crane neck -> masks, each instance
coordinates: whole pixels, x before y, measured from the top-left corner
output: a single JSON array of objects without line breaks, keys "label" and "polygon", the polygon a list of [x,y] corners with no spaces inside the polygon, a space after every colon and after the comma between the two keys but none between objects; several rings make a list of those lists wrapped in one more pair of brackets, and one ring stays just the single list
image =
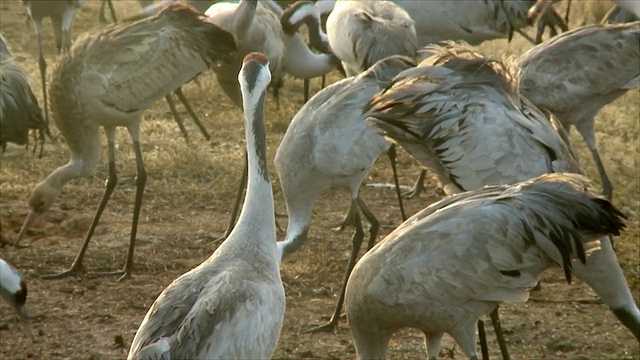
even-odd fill
[{"label": "crane neck", "polygon": [[266,131],[264,116],[266,88],[259,92],[243,94],[243,103],[245,115],[245,128],[248,171],[246,197],[235,229],[241,228],[245,231],[253,231],[261,233],[254,238],[263,238],[268,235],[274,242],[264,245],[275,255],[275,226],[274,205],[267,160]]},{"label": "crane neck", "polygon": [[339,62],[338,58],[333,54],[319,54],[312,52],[302,39],[298,33],[291,37],[284,57],[284,68],[286,72],[295,77],[300,78],[310,78],[322,76],[336,67]]},{"label": "crane neck", "polygon": [[235,21],[233,34],[235,35],[236,39],[244,39],[250,28],[257,8],[258,0],[241,0],[239,3],[235,13]]}]

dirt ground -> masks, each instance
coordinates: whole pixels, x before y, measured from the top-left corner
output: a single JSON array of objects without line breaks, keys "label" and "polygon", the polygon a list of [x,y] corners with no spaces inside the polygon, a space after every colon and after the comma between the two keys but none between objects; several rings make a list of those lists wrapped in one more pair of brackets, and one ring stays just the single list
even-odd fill
[{"label": "dirt ground", "polygon": [[[1,247],[0,256],[23,270],[29,285],[28,305],[35,318],[30,322],[35,341],[5,302],[0,302],[0,359],[104,359],[123,358],[146,311],[160,292],[175,278],[205,260],[219,243],[214,240],[224,232],[241,170],[243,145],[242,113],[218,90],[212,75],[204,75],[199,84],[189,84],[184,90],[214,139],[206,143],[190,120],[185,120],[191,138],[188,143],[181,137],[165,103],[160,101],[145,113],[141,140],[148,176],[136,245],[134,275],[123,282],[112,276],[91,276],[89,272],[115,270],[123,265],[128,244],[135,187],[135,162],[130,139],[124,130],[118,132],[117,161],[120,181],[92,239],[85,261],[86,275],[58,280],[42,280],[40,276],[66,269],[74,259],[102,193],[106,176],[106,152],[93,175],[67,183],[51,210],[36,223],[23,242],[26,248]],[[355,351],[346,320],[341,320],[337,333],[307,333],[307,329],[325,322],[333,311],[351,248],[351,228],[339,233],[332,230],[341,220],[348,207],[348,197],[345,191],[332,191],[317,200],[306,246],[286,260],[281,269],[287,296],[285,321],[275,358],[288,359],[314,358],[331,359],[355,358]],[[639,343],[585,284],[576,281],[568,286],[559,270],[547,273],[540,292],[534,292],[526,305],[502,305],[500,313],[512,359],[640,359]],[[629,217],[627,232],[615,241],[618,256],[637,302],[640,298],[639,239],[639,176],[638,119],[640,99],[638,91],[633,91],[603,110],[596,121],[600,151],[615,186],[614,202]],[[68,159],[68,149],[54,126],[54,141],[46,144],[42,159],[11,143],[1,160],[0,211],[3,232],[11,237],[16,235],[27,212],[26,200],[33,186]],[[19,1],[0,1],[0,26],[17,59],[30,74],[35,92],[41,100],[35,36]],[[387,160],[382,156],[365,182],[360,194],[382,223],[379,240],[401,222],[392,187],[368,185],[392,183]],[[279,109],[269,96],[267,110],[269,153],[273,156],[291,118],[302,105],[302,80],[286,79]],[[392,359],[424,359],[425,354],[422,336],[418,331],[406,330],[394,335],[388,357]],[[91,1],[77,13],[74,34],[99,30],[97,1]],[[504,39],[483,45],[482,51],[495,54],[519,54],[531,45],[519,37],[509,44]],[[411,214],[442,197],[434,179],[428,178],[428,192],[406,203]],[[408,155],[400,153],[401,183],[411,185],[420,169]],[[275,169],[270,163],[278,221],[286,229],[286,210]],[[572,139],[589,175],[597,181],[597,173],[581,140],[574,132]],[[48,64],[55,64],[55,51],[47,19],[44,45]],[[440,358],[465,358],[447,337]],[[491,358],[500,358],[497,343],[487,320]],[[116,1],[117,10],[122,16],[138,7],[134,2]],[[312,81],[312,91],[319,91],[319,80]],[[336,81],[340,75],[332,73],[328,81]]]}]

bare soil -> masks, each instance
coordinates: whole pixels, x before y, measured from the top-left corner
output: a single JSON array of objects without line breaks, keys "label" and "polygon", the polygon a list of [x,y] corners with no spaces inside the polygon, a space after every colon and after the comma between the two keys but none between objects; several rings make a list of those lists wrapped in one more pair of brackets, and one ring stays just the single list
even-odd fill
[{"label": "bare soil", "polygon": [[[124,130],[118,132],[117,161],[120,181],[92,239],[85,261],[86,275],[58,280],[42,280],[40,276],[66,269],[74,259],[102,193],[106,176],[106,152],[94,175],[67,183],[53,208],[37,221],[23,242],[26,248],[1,247],[0,256],[23,270],[29,285],[28,307],[35,317],[30,325],[35,336],[33,343],[24,325],[4,302],[0,303],[0,359],[108,359],[125,357],[130,343],[146,311],[160,292],[175,278],[204,261],[219,243],[214,240],[224,232],[242,165],[243,140],[242,115],[220,91],[211,75],[204,75],[198,84],[189,84],[184,90],[214,138],[206,143],[180,106],[190,135],[189,143],[182,139],[165,103],[161,101],[146,112],[142,128],[142,144],[148,176],[136,245],[134,275],[121,282],[113,276],[91,276],[90,272],[116,270],[123,265],[128,244],[135,187],[135,162],[130,139]],[[348,208],[348,197],[345,191],[333,191],[317,200],[308,240],[303,248],[282,264],[282,275],[287,295],[285,323],[275,357],[285,359],[317,358],[328,359],[355,358],[355,353],[346,319],[341,321],[337,333],[306,333],[309,329],[326,321],[334,308],[351,248],[352,229],[333,231]],[[547,274],[541,290],[533,293],[527,305],[502,305],[500,313],[512,357],[518,359],[640,359],[639,343],[587,286],[577,281],[568,286],[559,270]],[[637,302],[640,297],[639,241],[639,176],[638,119],[640,98],[638,91],[633,91],[603,110],[596,121],[600,151],[615,186],[614,202],[629,217],[627,233],[615,241],[618,255]],[[10,145],[1,160],[0,211],[2,229],[7,236],[15,236],[27,212],[26,202],[32,188],[55,168],[69,160],[66,144],[52,124],[55,140],[46,144],[42,159],[18,146]],[[42,103],[37,63],[37,42],[19,1],[0,1],[0,25],[17,58],[31,76],[34,90]],[[387,160],[382,156],[363,185],[361,196],[382,222],[379,240],[401,222],[393,188],[368,186],[393,182]],[[302,81],[287,78],[279,108],[270,96],[267,111],[269,152],[272,159],[288,124],[302,104]],[[421,333],[405,329],[392,338],[389,359],[424,359],[425,352]],[[99,30],[97,0],[80,9],[74,27],[75,34]],[[531,45],[517,37],[510,45],[503,39],[482,46],[483,51],[494,54],[520,54]],[[412,214],[442,197],[434,179],[428,178],[427,191],[420,197],[406,202]],[[419,168],[407,154],[400,153],[401,183],[412,185]],[[597,174],[581,139],[574,133],[571,138],[590,176],[597,182]],[[277,213],[287,214],[274,168],[271,172]],[[446,337],[440,358],[464,358],[451,339]],[[56,57],[51,34],[48,30],[43,39],[47,61],[54,65]],[[139,6],[131,1],[116,1],[117,11],[124,16]],[[499,358],[499,351],[488,320],[491,358]],[[286,228],[286,215],[276,219],[282,228]],[[319,91],[319,80],[312,81],[312,91]],[[332,73],[328,82],[336,81],[340,75]]]}]

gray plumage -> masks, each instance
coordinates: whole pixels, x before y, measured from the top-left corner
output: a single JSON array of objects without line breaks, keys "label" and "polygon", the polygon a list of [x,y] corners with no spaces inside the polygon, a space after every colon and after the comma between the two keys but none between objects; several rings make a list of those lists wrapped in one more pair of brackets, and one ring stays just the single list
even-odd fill
[{"label": "gray plumage", "polygon": [[327,19],[327,34],[331,50],[341,60],[347,76],[353,76],[367,69],[379,60],[392,55],[399,55],[415,57],[418,46],[414,22],[406,11],[394,3],[387,1],[373,1],[359,2],[346,0],[336,2],[333,10]]},{"label": "gray plumage", "polygon": [[34,153],[40,143],[40,155],[41,157],[45,139],[45,135],[50,133],[37,100],[31,88],[28,76],[20,66],[13,58],[5,38],[0,33],[0,144],[3,154],[8,142],[24,145],[28,143],[29,130],[36,130],[37,142],[33,149]]},{"label": "gray plumage", "polygon": [[[353,240],[354,246],[346,273],[347,277],[357,257],[364,234],[359,214],[360,210],[371,224],[369,242],[372,247],[377,234],[378,221],[359,196],[359,188],[375,161],[391,145],[373,128],[364,122],[363,107],[372,96],[389,84],[394,75],[414,65],[412,59],[399,56],[393,56],[381,60],[362,74],[339,81],[320,91],[303,106],[292,120],[276,152],[275,162],[287,207],[288,217],[287,233],[284,240],[278,243],[279,257],[285,257],[297,250],[307,237],[314,202],[319,195],[332,188],[343,188],[350,192],[351,203],[348,217],[356,228]],[[330,324],[334,328],[338,321],[342,295]]]},{"label": "gray plumage", "polygon": [[563,267],[569,282],[573,275],[589,284],[617,314],[625,312],[626,326],[638,337],[640,329],[640,314],[605,234],[618,235],[624,227],[623,216],[612,204],[596,195],[589,181],[580,174],[548,174],[532,180],[512,185],[492,186],[452,196],[434,204],[411,217],[362,257],[354,269],[347,285],[346,302],[347,314],[359,359],[381,359],[385,357],[389,340],[395,331],[407,327],[420,329],[424,334],[429,359],[437,359],[443,334],[450,333],[468,358],[477,360],[475,322],[479,317],[490,312],[501,302],[525,302],[529,297],[528,289],[538,281],[545,270],[557,266]]},{"label": "gray plumage", "polygon": [[520,57],[517,62],[521,69],[519,84],[520,93],[541,109],[545,110],[554,115],[568,131],[573,124],[582,136],[592,155],[600,176],[605,195],[611,199],[613,188],[597,149],[594,125],[595,116],[602,107],[618,98],[631,89],[640,87],[640,22],[618,25],[593,25],[571,30],[531,49]]},{"label": "gray plumage", "polygon": [[177,279],[165,289],[151,307],[137,332],[130,349],[128,359],[189,359],[198,358],[217,359],[221,358],[256,359],[271,358],[278,340],[284,317],[285,295],[279,272],[279,262],[277,258],[274,209],[272,191],[267,168],[264,110],[265,92],[270,79],[267,58],[263,55],[254,53],[246,57],[238,79],[242,86],[244,108],[249,172],[246,199],[238,223],[229,236],[205,262]]},{"label": "gray plumage", "polygon": [[63,185],[71,179],[88,175],[94,170],[100,157],[100,127],[104,128],[108,140],[109,174],[105,191],[78,256],[69,270],[57,275],[64,276],[79,271],[89,241],[102,212],[117,182],[117,175],[115,167],[115,131],[118,126],[126,127],[133,141],[137,167],[136,192],[133,222],[128,254],[124,269],[118,272],[126,276],[130,275],[138,220],[146,178],[139,138],[141,115],[145,109],[198,74],[223,59],[236,48],[231,35],[210,22],[201,14],[185,5],[173,4],[154,17],[124,26],[112,26],[98,33],[86,36],[75,44],[70,52],[61,57],[51,83],[52,108],[56,124],[68,144],[71,154],[69,162],[53,171],[48,177],[37,185],[29,199],[29,211],[18,237],[18,242],[35,217],[49,209],[57,197]]},{"label": "gray plumage", "polygon": [[637,21],[640,19],[634,14],[621,6],[616,5],[611,8],[603,18],[601,23],[606,24],[618,24]]},{"label": "gray plumage", "polygon": [[443,47],[433,46],[427,49],[433,55],[414,68],[399,74],[388,88],[372,99],[368,106],[367,121],[379,128],[389,138],[401,146],[436,175],[447,194],[477,189],[486,185],[509,184],[552,172],[582,172],[568,144],[561,127],[550,121],[534,106],[517,92],[517,68],[510,62],[489,59],[467,47],[450,43]]},{"label": "gray plumage", "polygon": [[26,8],[29,16],[33,23],[37,38],[39,58],[38,57],[44,105],[43,109],[46,123],[49,124],[48,109],[48,101],[46,81],[46,72],[47,64],[43,54],[42,43],[42,19],[50,17],[57,51],[60,53],[67,51],[71,47],[72,39],[71,31],[76,12],[87,0],[63,0],[59,1],[39,0],[21,0]]}]

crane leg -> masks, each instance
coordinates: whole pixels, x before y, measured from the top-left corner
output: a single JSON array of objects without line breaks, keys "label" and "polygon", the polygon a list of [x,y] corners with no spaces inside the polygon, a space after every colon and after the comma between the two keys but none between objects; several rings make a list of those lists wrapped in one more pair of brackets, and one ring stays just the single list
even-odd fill
[{"label": "crane leg", "polygon": [[407,218],[405,210],[403,203],[402,195],[400,190],[400,186],[397,173],[396,162],[396,145],[392,144],[389,148],[387,152],[392,168],[396,192],[403,223]]},{"label": "crane leg", "polygon": [[484,321],[483,321],[479,319],[477,323],[478,332],[481,349],[482,359],[485,360],[489,360],[488,346],[487,344],[486,333],[484,325]]},{"label": "crane leg", "polygon": [[112,0],[106,0],[108,6],[110,11],[110,14],[114,23],[116,23],[118,22],[114,6],[113,5]]},{"label": "crane leg", "polygon": [[42,89],[44,106],[43,109],[46,125],[47,123],[47,132],[50,136],[50,132],[48,126],[49,122],[48,107],[48,98],[46,88],[46,71],[47,65],[43,55],[41,37],[41,32],[40,25],[34,23],[35,29],[36,29],[39,55],[39,59],[38,59],[41,78]]},{"label": "crane leg", "polygon": [[139,142],[136,138],[133,142],[134,149],[136,157],[137,172],[136,181],[136,190],[132,226],[130,235],[130,239],[127,257],[123,269],[111,272],[93,273],[96,275],[121,275],[119,281],[123,280],[131,276],[137,231],[144,190],[147,178]]},{"label": "crane leg", "polygon": [[189,101],[183,93],[181,87],[180,87],[174,91],[174,92],[180,101],[182,102],[190,116],[198,127],[203,135],[207,141],[210,141],[211,137],[206,129],[200,121],[197,115],[191,106]]},{"label": "crane leg", "polygon": [[492,325],[493,325],[497,340],[499,345],[503,360],[510,360],[510,358],[507,347],[505,338],[502,330],[498,311],[499,307],[498,306],[490,313],[490,317],[492,321]]},{"label": "crane leg", "polygon": [[405,199],[410,199],[416,197],[418,197],[425,189],[424,183],[426,175],[426,170],[422,169],[419,175],[419,176],[411,190],[402,194]]},{"label": "crane leg", "polygon": [[304,79],[303,80],[303,99],[304,103],[308,102],[310,95],[310,80],[306,78]]},{"label": "crane leg", "polygon": [[[337,326],[340,319],[340,314],[344,301],[346,289],[346,284],[356,262],[361,245],[364,238],[364,232],[360,216],[359,211],[355,209],[354,214],[355,221],[357,222],[356,230],[352,238],[353,249],[351,254],[338,301],[333,314],[328,323],[312,329],[306,332],[334,332],[337,330]],[[361,201],[357,199],[352,200],[351,208],[356,209],[360,206]]]},{"label": "crane leg", "polygon": [[101,24],[106,24],[107,21],[106,18],[105,14],[106,0],[104,0],[101,2],[98,19]]},{"label": "crane leg", "polygon": [[171,113],[179,128],[182,135],[187,142],[189,141],[188,134],[184,125],[181,117],[177,111],[175,104],[171,96],[171,94],[166,94],[165,99],[170,108]]},{"label": "crane leg", "polygon": [[613,186],[607,174],[598,151],[595,137],[594,118],[585,118],[574,124],[576,128],[581,135],[591,153],[602,183],[603,191],[604,195],[610,200],[612,200]]},{"label": "crane leg", "polygon": [[236,196],[228,225],[224,233],[220,238],[215,240],[218,241],[226,239],[234,227],[236,222],[240,207],[247,181],[248,173],[248,165],[247,154],[245,150],[244,157],[244,165],[243,170],[236,194]]},{"label": "crane leg", "polygon": [[81,248],[70,268],[62,272],[50,275],[43,276],[42,279],[58,279],[85,272],[82,263],[82,262],[90,240],[93,234],[101,216],[112,193],[116,186],[118,181],[115,163],[115,147],[113,139],[114,135],[112,133],[109,137],[109,131],[107,131],[109,140],[108,147],[109,154],[108,175],[105,191],[100,201],[99,205],[93,218]]}]

